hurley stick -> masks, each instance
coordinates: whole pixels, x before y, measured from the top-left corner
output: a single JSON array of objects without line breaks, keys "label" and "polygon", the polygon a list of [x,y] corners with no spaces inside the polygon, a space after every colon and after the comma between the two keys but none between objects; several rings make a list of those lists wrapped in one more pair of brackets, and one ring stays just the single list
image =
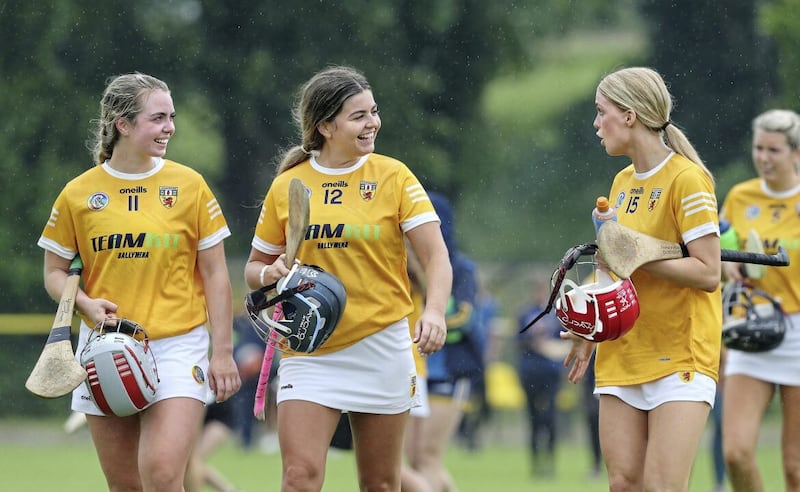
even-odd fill
[{"label": "hurley stick", "polygon": [[[621,278],[628,278],[636,269],[645,264],[654,261],[679,258],[689,255],[684,245],[663,240],[633,230],[614,221],[608,221],[601,226],[597,239],[598,250],[602,253],[603,259],[612,271]],[[788,254],[783,247],[779,246],[775,256],[762,253],[721,249],[721,260],[726,261],[773,266],[789,266]]]},{"label": "hurley stick", "polygon": [[[289,205],[286,235],[286,252],[285,263],[290,269],[294,264],[296,255],[308,229],[310,212],[309,197],[301,180],[295,178],[290,181],[289,190]],[[264,421],[267,389],[270,370],[274,356],[276,338],[278,337],[274,330],[270,330],[270,341],[266,345],[255,396],[254,409],[254,414],[258,420]],[[275,306],[273,320],[278,321],[282,315],[282,307],[280,303]]]},{"label": "hurley stick", "polygon": [[80,277],[83,267],[80,257],[76,256],[70,265],[66,281],[50,333],[37,361],[25,384],[26,388],[34,394],[44,398],[54,398],[62,396],[72,391],[86,379],[87,373],[75,357],[70,338],[75,299],[79,288]]}]

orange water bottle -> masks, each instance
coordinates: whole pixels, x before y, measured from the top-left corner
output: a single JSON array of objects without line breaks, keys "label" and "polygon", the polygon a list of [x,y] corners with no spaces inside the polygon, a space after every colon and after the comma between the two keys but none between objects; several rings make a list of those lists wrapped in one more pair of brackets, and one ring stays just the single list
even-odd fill
[{"label": "orange water bottle", "polygon": [[592,215],[596,233],[599,232],[600,226],[607,221],[611,220],[616,221],[617,217],[615,208],[611,207],[607,197],[601,196],[596,199],[596,206],[593,210]]}]

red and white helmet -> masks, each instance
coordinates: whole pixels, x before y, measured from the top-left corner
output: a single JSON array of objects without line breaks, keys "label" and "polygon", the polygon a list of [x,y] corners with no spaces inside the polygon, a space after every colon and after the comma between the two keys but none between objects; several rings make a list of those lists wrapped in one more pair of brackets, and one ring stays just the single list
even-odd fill
[{"label": "red and white helmet", "polygon": [[138,323],[125,319],[109,319],[98,324],[90,335],[87,343],[81,353],[80,361],[88,374],[86,384],[95,403],[104,413],[119,416],[126,416],[134,414],[145,409],[154,401],[158,382],[158,377],[155,359],[149,345],[149,340],[145,331]]},{"label": "red and white helmet", "polygon": [[634,286],[630,279],[614,280],[605,272],[597,270],[597,282],[581,286],[569,279],[565,279],[561,285],[555,307],[558,319],[567,330],[590,341],[599,342],[617,339],[632,329],[639,314],[640,307]]}]

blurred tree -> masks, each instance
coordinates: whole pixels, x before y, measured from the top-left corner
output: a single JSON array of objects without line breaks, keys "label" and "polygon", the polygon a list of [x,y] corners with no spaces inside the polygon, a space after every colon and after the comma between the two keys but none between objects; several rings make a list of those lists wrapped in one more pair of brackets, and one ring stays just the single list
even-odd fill
[{"label": "blurred tree", "polygon": [[344,3],[298,0],[230,5],[227,1],[208,0],[200,2],[202,12],[191,27],[193,42],[201,47],[189,72],[207,88],[211,103],[222,117],[221,128],[226,146],[226,161],[220,190],[235,234],[233,250],[246,254],[261,199],[274,173],[274,162],[284,148],[298,143],[290,111],[301,83],[327,64],[350,64],[365,72],[374,87],[384,124],[377,150],[405,161],[428,185],[452,191],[462,185],[474,162],[462,159],[461,149],[471,136],[481,88],[501,64],[521,58],[521,52],[504,13],[490,0],[431,1],[354,0]]},{"label": "blurred tree", "polygon": [[756,26],[758,7],[764,3],[751,0],[733,0],[725,2],[665,2],[657,0],[642,0],[642,12],[649,26],[652,48],[651,65],[662,73],[677,101],[673,119],[684,130],[713,173],[734,162],[741,162],[742,154],[748,155],[743,137],[749,132],[751,120],[775,94],[775,76],[776,58],[771,42],[760,33]]},{"label": "blurred tree", "polygon": [[[800,18],[797,14],[800,10],[800,0],[777,0],[764,3],[760,8],[759,25],[768,36],[774,41],[779,56],[769,58],[777,70],[780,90],[773,97],[769,103],[792,109],[797,110],[800,101],[795,87],[800,69]],[[762,110],[770,109],[765,106]]]}]

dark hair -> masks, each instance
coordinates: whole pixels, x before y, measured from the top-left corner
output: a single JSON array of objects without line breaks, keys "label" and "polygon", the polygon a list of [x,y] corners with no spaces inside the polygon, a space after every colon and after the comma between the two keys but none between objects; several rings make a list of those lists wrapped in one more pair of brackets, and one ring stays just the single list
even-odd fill
[{"label": "dark hair", "polygon": [[142,106],[142,95],[157,90],[169,93],[169,89],[166,83],[154,77],[138,72],[110,77],[100,103],[99,118],[91,121],[95,131],[86,144],[96,164],[101,164],[111,157],[115,146],[119,138],[119,133],[116,127],[116,121],[121,117],[133,122],[140,111]]},{"label": "dark hair", "polygon": [[341,110],[346,100],[366,90],[371,90],[370,84],[362,73],[353,68],[344,66],[331,66],[317,73],[303,85],[299,93],[298,103],[293,111],[293,118],[300,131],[301,137],[301,144],[290,148],[285,152],[278,166],[277,175],[293,167],[307,159],[309,155],[318,153],[324,144],[325,140],[318,130],[318,126],[322,123],[334,120]]}]

